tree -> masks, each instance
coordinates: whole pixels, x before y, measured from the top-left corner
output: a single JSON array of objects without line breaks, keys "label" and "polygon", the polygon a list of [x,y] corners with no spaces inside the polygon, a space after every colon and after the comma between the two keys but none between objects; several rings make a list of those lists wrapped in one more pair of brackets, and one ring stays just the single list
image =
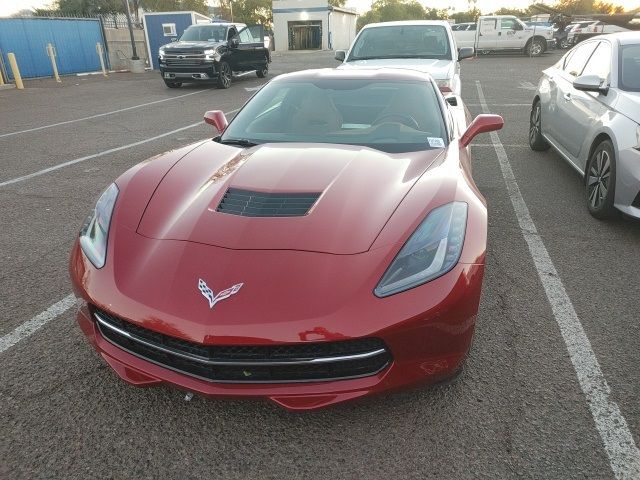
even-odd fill
[{"label": "tree", "polygon": [[530,9],[522,9],[503,7],[492,13],[495,15],[512,15],[518,17],[524,17],[531,16]]},{"label": "tree", "polygon": [[605,1],[589,0],[559,0],[553,7],[566,14],[573,15],[585,15],[597,13],[611,14],[612,13],[622,13],[625,9],[622,7]]},{"label": "tree", "polygon": [[233,20],[247,24],[261,24],[267,28],[271,28],[273,22],[272,9],[272,0],[233,0]]},{"label": "tree", "polygon": [[58,0],[57,5],[57,12],[67,15],[92,15],[110,13],[120,13],[124,12],[124,6],[122,0]]},{"label": "tree", "polygon": [[440,19],[447,18],[447,10],[425,9],[422,4],[415,0],[375,0],[370,10],[358,18],[357,25],[358,29],[370,23],[374,23],[387,21],[408,20],[435,19]]},{"label": "tree", "polygon": [[329,5],[337,7],[344,7],[346,3],[346,0],[330,0],[328,1]]},{"label": "tree", "polygon": [[145,10],[158,12],[167,11],[195,11],[208,16],[208,6],[205,0],[141,0],[141,4]]},{"label": "tree", "polygon": [[463,23],[476,22],[478,17],[481,15],[481,11],[477,8],[473,8],[473,9],[461,12],[451,13],[448,18],[455,20],[456,23]]}]

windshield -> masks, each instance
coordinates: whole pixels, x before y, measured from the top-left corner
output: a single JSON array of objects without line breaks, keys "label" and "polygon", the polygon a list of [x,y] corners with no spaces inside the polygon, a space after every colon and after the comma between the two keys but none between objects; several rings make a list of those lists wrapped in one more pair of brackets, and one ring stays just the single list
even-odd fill
[{"label": "windshield", "polygon": [[619,86],[622,90],[640,92],[640,44],[633,45],[623,45],[620,49],[620,59]]},{"label": "windshield", "polygon": [[268,84],[253,97],[231,123],[220,139],[222,143],[233,143],[245,146],[269,142],[288,142],[327,143],[365,146],[390,153],[417,151],[433,148],[444,148],[448,139],[439,102],[434,88],[429,81],[376,81],[356,79],[299,79],[287,81],[276,81]]},{"label": "windshield", "polygon": [[452,59],[448,36],[444,25],[402,25],[400,26],[389,26],[364,29],[357,38],[347,61],[370,59],[401,58],[419,58]]},{"label": "windshield", "polygon": [[180,41],[194,41],[217,42],[227,41],[226,36],[227,27],[218,25],[198,25],[188,27],[180,38]]}]

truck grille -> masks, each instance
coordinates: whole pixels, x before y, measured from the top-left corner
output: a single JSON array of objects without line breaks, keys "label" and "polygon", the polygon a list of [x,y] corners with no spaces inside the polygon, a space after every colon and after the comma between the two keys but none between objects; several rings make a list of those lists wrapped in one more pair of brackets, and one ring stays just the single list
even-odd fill
[{"label": "truck grille", "polygon": [[349,340],[278,345],[204,345],[165,335],[139,326],[103,311],[93,308],[93,314],[100,332],[105,339],[116,346],[146,360],[175,371],[209,381],[223,383],[283,383],[328,381],[362,377],[377,374],[391,363],[391,354],[381,339],[371,337]]},{"label": "truck grille", "polygon": [[205,54],[201,51],[177,52],[172,51],[171,53],[165,53],[164,60],[167,65],[201,65],[205,63]]}]

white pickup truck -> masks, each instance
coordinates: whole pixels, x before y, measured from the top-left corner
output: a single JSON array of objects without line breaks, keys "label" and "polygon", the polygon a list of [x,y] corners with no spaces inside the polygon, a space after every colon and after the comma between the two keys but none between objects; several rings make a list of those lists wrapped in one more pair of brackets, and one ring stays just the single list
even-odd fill
[{"label": "white pickup truck", "polygon": [[529,26],[514,16],[495,15],[491,16],[480,16],[474,29],[469,28],[458,30],[453,30],[454,39],[458,48],[473,47],[477,52],[485,53],[496,51],[522,51],[525,55],[538,56],[545,52],[549,47],[555,44],[553,28],[538,26]]}]

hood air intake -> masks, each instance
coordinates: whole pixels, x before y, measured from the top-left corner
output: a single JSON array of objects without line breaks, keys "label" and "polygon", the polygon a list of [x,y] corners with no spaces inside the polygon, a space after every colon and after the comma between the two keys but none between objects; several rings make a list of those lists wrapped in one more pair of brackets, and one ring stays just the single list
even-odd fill
[{"label": "hood air intake", "polygon": [[224,195],[216,210],[218,212],[235,215],[250,217],[288,217],[303,216],[307,214],[310,209],[320,196],[320,193],[265,193],[233,188],[229,188]]}]

